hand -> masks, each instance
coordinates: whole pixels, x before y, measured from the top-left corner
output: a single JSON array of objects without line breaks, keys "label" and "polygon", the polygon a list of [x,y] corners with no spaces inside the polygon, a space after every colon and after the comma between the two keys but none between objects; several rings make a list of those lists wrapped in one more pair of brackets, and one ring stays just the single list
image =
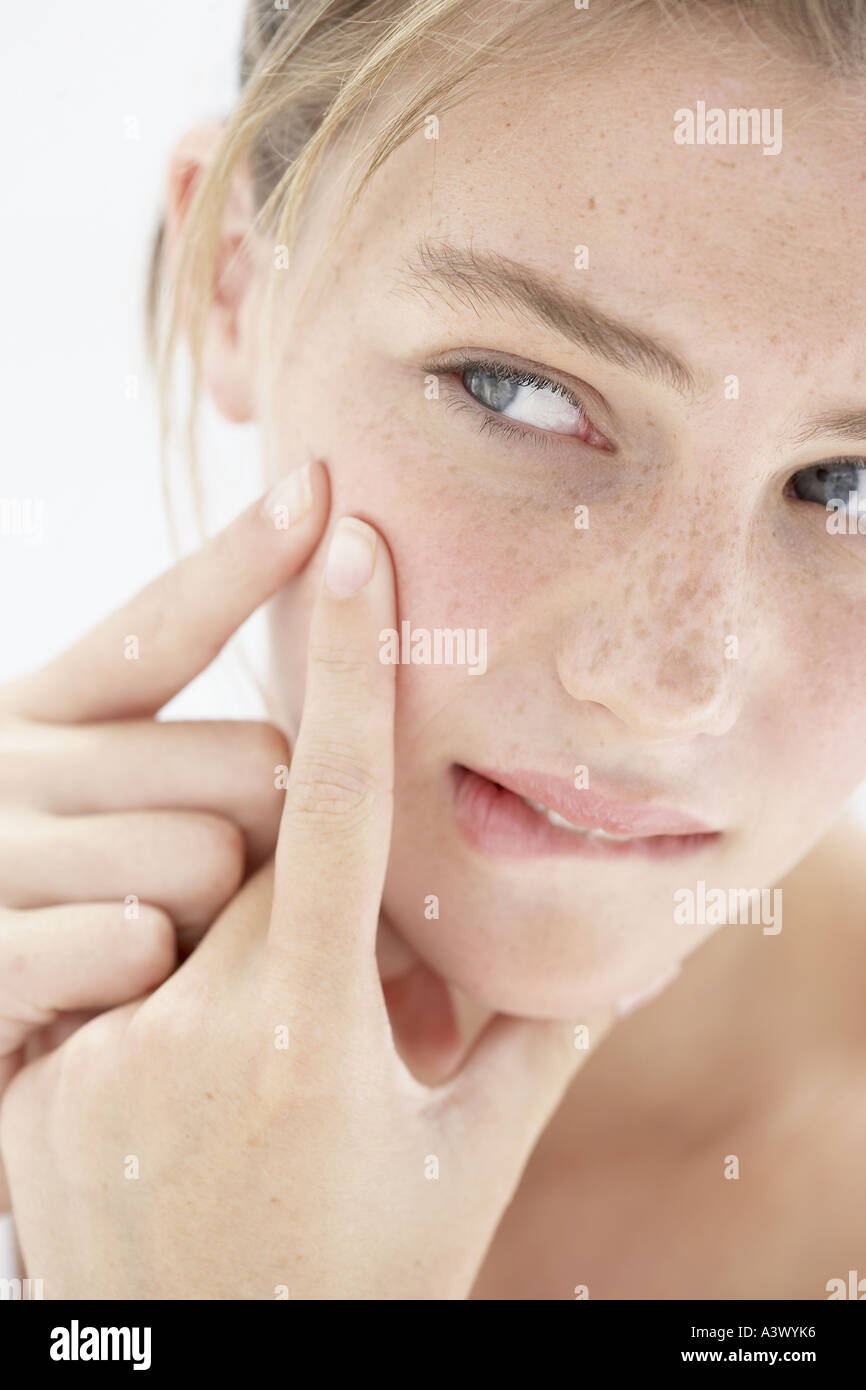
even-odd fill
[{"label": "hand", "polygon": [[[283,793],[275,788],[275,767],[289,764],[283,734],[264,723],[157,723],[152,716],[211,660],[245,618],[304,565],[322,530],[328,507],[326,470],[318,464],[311,471],[310,505],[291,526],[281,498],[258,502],[200,550],[164,575],[48,666],[0,689],[0,747],[3,753],[0,787],[0,1097],[20,1064],[98,1010],[117,1005],[154,988],[175,966],[177,936],[183,950],[197,939],[236,891],[245,874],[274,850]],[[125,659],[131,637],[138,642],[138,659]],[[9,1204],[0,1168],[0,1211]]]},{"label": "hand", "polygon": [[[344,544],[342,569],[333,548],[311,623],[305,707],[285,798],[271,890],[268,868],[249,881],[182,967],[146,1000],[102,1015],[15,1077],[0,1114],[0,1134],[27,1271],[55,1298],[274,1298],[282,1288],[301,1299],[463,1299],[469,1294],[486,1249],[540,1133],[587,1052],[575,1049],[574,1025],[497,1017],[489,1023],[455,1076],[434,1090],[409,1072],[395,1048],[376,962],[376,938],[392,816],[394,669],[378,660],[378,632],[395,624],[394,578],[386,546],[371,528],[351,518],[335,534]],[[594,1045],[611,1022],[607,1017],[586,1020]]]}]

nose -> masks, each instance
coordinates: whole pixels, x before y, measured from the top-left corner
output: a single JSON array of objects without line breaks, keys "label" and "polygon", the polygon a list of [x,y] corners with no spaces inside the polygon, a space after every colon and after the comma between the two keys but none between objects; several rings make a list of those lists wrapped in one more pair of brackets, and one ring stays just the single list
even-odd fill
[{"label": "nose", "polygon": [[[735,724],[742,704],[742,621],[749,597],[748,533],[742,524],[708,530],[704,517],[694,518],[685,528],[681,517],[671,516],[667,525],[654,527],[651,535],[632,536],[625,551],[598,540],[599,565],[587,549],[579,574],[569,573],[571,600],[559,634],[556,657],[559,680],[573,699],[602,707],[638,737],[668,739],[701,733],[722,736]],[[574,603],[575,580],[582,596]]]}]

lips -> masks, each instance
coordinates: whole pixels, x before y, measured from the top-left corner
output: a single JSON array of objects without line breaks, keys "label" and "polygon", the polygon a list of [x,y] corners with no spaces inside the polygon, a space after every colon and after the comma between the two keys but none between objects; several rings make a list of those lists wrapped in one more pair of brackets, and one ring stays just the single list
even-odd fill
[{"label": "lips", "polygon": [[600,858],[633,856],[670,857],[694,852],[720,837],[718,833],[689,814],[652,804],[610,800],[593,791],[575,789],[567,780],[529,771],[507,773],[454,766],[455,817],[464,838],[478,851],[511,857],[569,854]]}]

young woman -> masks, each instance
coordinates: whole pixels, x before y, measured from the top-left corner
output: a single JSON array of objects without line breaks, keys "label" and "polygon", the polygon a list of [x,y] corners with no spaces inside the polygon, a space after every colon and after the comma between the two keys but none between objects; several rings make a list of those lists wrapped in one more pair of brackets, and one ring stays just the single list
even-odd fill
[{"label": "young woman", "polygon": [[[5,1068],[1,1147],[26,1270],[57,1298],[825,1298],[866,1263],[860,1179],[865,1138],[863,838],[845,812],[866,771],[860,692],[866,685],[866,278],[863,274],[865,7],[861,0],[468,4],[461,0],[323,0],[284,7],[253,0],[246,24],[239,103],[223,125],[189,132],[172,162],[152,300],[163,385],[184,336],[201,386],[231,421],[257,421],[272,493],[55,663],[3,691],[6,802],[21,812],[2,850]],[[273,726],[157,724],[155,713],[269,599],[277,702]],[[50,1052],[40,1027],[103,1009]]]}]

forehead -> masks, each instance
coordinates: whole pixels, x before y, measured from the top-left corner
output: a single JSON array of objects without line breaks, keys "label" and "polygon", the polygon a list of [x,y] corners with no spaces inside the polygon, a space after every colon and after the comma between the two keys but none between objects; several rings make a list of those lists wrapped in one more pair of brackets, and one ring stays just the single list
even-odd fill
[{"label": "forehead", "polygon": [[[592,296],[599,303],[694,349],[695,339],[722,344],[778,341],[814,369],[814,353],[860,365],[863,355],[866,300],[862,232],[866,210],[866,99],[854,84],[836,85],[817,67],[781,55],[781,42],[741,39],[720,51],[712,36],[681,35],[674,41],[666,30],[664,42],[624,47],[604,60],[581,61],[581,44],[576,36],[564,36],[561,58],[553,68],[484,74],[472,95],[440,114],[435,139],[415,131],[381,169],[364,199],[364,256],[391,270],[420,235],[478,244],[531,265]],[[765,155],[761,144],[679,144],[674,140],[675,111],[706,106],[781,111],[781,151]],[[573,257],[577,246],[588,247],[589,267],[576,270]]]}]

